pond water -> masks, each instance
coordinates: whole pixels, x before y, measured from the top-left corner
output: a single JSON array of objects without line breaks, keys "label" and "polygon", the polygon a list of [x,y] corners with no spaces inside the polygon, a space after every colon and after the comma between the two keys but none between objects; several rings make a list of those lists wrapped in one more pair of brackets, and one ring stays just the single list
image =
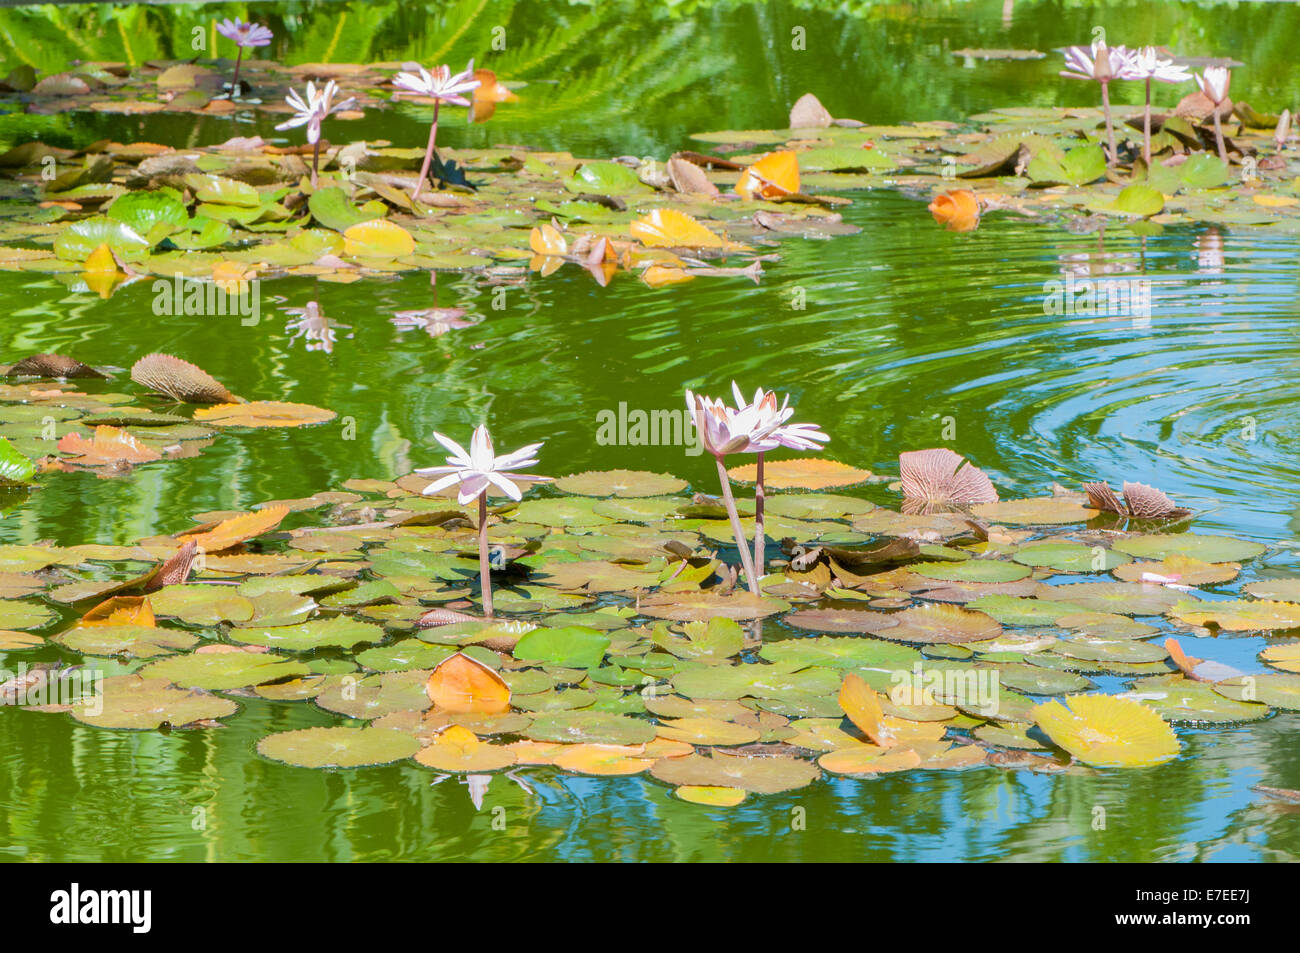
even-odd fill
[{"label": "pond water", "polygon": [[[1257,229],[1186,227],[1142,239],[1124,229],[1081,235],[992,214],[974,234],[942,232],[917,201],[884,191],[855,193],[844,217],[863,231],[828,241],[787,240],[759,284],[718,278],[655,291],[623,275],[604,290],[575,268],[507,289],[503,309],[475,282],[443,273],[437,300],[484,316],[481,324],[436,338],[393,327],[390,313],[431,304],[427,275],[344,285],[288,278],[266,283],[257,326],[222,317],[156,317],[147,281],[99,300],[44,277],[0,271],[0,363],[48,350],[123,368],[155,349],[197,361],[237,393],[319,404],[355,421],[355,440],[336,425],[223,438],[195,459],[141,467],[123,480],[57,473],[27,500],[5,499],[0,542],[121,543],[187,526],[192,514],[311,494],[354,477],[390,478],[443,460],[430,432],[462,434],[484,421],[510,446],[544,438],[543,473],[622,467],[666,470],[714,491],[712,461],[672,446],[607,446],[596,438],[602,410],[679,408],[683,388],[777,387],[831,434],[833,457],[882,473],[896,472],[899,451],[948,444],[986,470],[1008,497],[1096,479],[1146,481],[1202,512],[1194,528],[1255,539],[1272,547],[1251,572],[1295,574],[1300,436],[1300,240]],[[55,716],[0,709],[0,858],[51,860],[1005,860],[1300,860],[1296,816],[1261,804],[1251,785],[1300,788],[1294,714],[1235,729],[1179,730],[1184,755],[1156,769],[1062,777],[985,769],[825,781],[721,811],[683,803],[648,778],[595,779],[527,768],[528,791],[497,775],[477,813],[464,787],[413,764],[333,773],[298,769],[258,758],[252,747],[267,732],[338,722],[322,710],[251,700],[227,729],[166,734],[101,731]],[[1230,55],[1243,62],[1233,94],[1272,112],[1300,101],[1292,51],[1300,10],[1277,4],[997,3],[839,4],[833,13],[791,4],[455,4],[439,15],[411,3],[296,3],[255,5],[285,43],[270,50],[284,62],[468,59],[529,81],[524,106],[479,128],[450,127],[449,144],[517,143],[590,155],[669,155],[705,129],[779,127],[797,95],[814,90],[834,114],[878,121],[959,117],[995,106],[1085,104],[1092,92],[1057,76],[1056,46],[1086,41],[1099,23],[1115,42],[1165,43],[1187,55]],[[71,58],[179,57],[191,24],[245,9],[218,5],[126,8],[117,21],[106,7],[0,10],[0,56],[57,70]],[[32,137],[71,146],[104,137],[204,144],[271,129],[255,120],[0,116],[0,145]],[[1151,313],[1047,314],[1051,282],[1092,276],[1143,279]],[[332,351],[308,350],[278,309],[315,301],[342,326]],[[398,110],[347,125],[347,135],[423,144],[424,117]],[[1255,672],[1262,639],[1224,636],[1198,653]],[[967,46],[1047,50],[1047,60],[968,62],[950,52]],[[494,25],[512,39],[498,61],[487,55]],[[789,49],[795,27],[806,29],[807,51]],[[492,808],[505,807],[505,831],[494,829]]]}]

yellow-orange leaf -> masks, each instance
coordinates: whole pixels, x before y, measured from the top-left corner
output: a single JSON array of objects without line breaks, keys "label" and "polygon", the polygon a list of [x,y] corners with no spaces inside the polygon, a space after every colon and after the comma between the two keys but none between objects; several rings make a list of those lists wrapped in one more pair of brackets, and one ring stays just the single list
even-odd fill
[{"label": "yellow-orange leaf", "polygon": [[854,673],[850,673],[845,676],[839,693],[838,700],[840,707],[853,723],[858,728],[877,745],[886,747],[893,742],[886,738],[882,728],[883,713],[877,693],[859,676]]},{"label": "yellow-orange leaf", "polygon": [[86,259],[83,265],[83,270],[88,273],[115,274],[119,271],[116,260],[109,246],[105,243],[98,246]]},{"label": "yellow-orange leaf", "polygon": [[744,170],[734,190],[745,199],[750,200],[756,197],[770,199],[798,193],[800,189],[799,168],[796,154],[791,151],[776,151],[768,154]]},{"label": "yellow-orange leaf", "polygon": [[415,238],[402,227],[383,218],[351,225],[343,233],[345,255],[373,258],[394,258],[412,254],[415,249]]},{"label": "yellow-orange leaf", "polygon": [[270,531],[279,525],[289,511],[289,507],[282,504],[243,514],[222,521],[208,531],[177,534],[177,538],[192,541],[204,552],[216,553],[225,550]]},{"label": "yellow-orange leaf", "polygon": [[426,683],[426,692],[437,710],[448,712],[498,714],[509,710],[510,690],[500,676],[489,667],[459,652],[435,666]]},{"label": "yellow-orange leaf", "polygon": [[147,597],[125,596],[115,596],[108,599],[91,609],[80,619],[81,627],[96,626],[113,626],[130,625],[142,627],[156,627],[156,622],[150,601]]},{"label": "yellow-orange leaf", "polygon": [[941,193],[931,202],[928,208],[937,223],[944,224],[950,231],[972,231],[979,225],[980,205],[977,196],[969,190],[958,189]]},{"label": "yellow-orange leaf", "polygon": [[673,209],[656,209],[648,215],[631,223],[629,232],[647,247],[722,248],[726,245],[721,238],[691,216]]},{"label": "yellow-orange leaf", "polygon": [[139,442],[130,433],[115,427],[103,425],[96,427],[93,438],[89,439],[74,433],[67,434],[56,444],[59,450],[77,457],[77,462],[86,466],[100,466],[121,463],[135,464],[161,459],[162,454]]},{"label": "yellow-orange leaf", "polygon": [[545,223],[532,229],[530,233],[530,247],[536,254],[544,256],[564,256],[567,252],[567,241],[556,227],[549,223]]}]

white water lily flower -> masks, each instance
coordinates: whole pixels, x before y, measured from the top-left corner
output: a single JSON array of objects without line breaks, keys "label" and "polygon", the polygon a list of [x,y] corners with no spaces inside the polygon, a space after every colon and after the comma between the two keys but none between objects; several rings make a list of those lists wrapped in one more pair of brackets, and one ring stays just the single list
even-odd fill
[{"label": "white water lily flower", "polygon": [[448,465],[419,469],[414,472],[421,477],[441,476],[422,491],[425,496],[459,483],[458,502],[463,505],[486,493],[490,485],[496,487],[516,502],[523,498],[518,483],[547,482],[552,478],[541,476],[511,472],[537,464],[535,453],[542,446],[541,442],[528,445],[509,454],[496,457],[490,434],[485,426],[480,425],[473,434],[469,451],[453,440],[437,432],[432,436],[453,454],[447,458]]},{"label": "white water lily flower", "polygon": [[1088,80],[1107,81],[1113,78],[1128,78],[1122,75],[1129,68],[1133,54],[1123,46],[1107,47],[1105,43],[1099,41],[1093,43],[1090,49],[1079,46],[1068,47],[1064,53],[1066,68],[1059,74],[1068,78]]},{"label": "white water lily flower", "polygon": [[470,101],[461,94],[471,92],[480,86],[481,82],[475,78],[472,58],[466,69],[460,73],[452,75],[449,66],[445,65],[436,66],[431,72],[417,65],[418,73],[400,72],[393,79],[394,85],[414,93],[433,98],[442,102],[463,106],[470,106]]},{"label": "white water lily flower", "polygon": [[1187,67],[1177,65],[1172,58],[1161,58],[1155,46],[1146,46],[1130,54],[1120,78],[1130,80],[1152,80],[1168,83],[1182,83],[1193,78]]},{"label": "white water lily flower", "polygon": [[1193,75],[1201,90],[1217,107],[1227,99],[1231,80],[1231,71],[1225,67],[1211,66],[1204,69],[1201,75]]},{"label": "white water lily flower", "polygon": [[787,394],[778,409],[775,392],[758,389],[752,401],[747,404],[737,384],[733,380],[732,385],[736,406],[735,417],[738,428],[746,426],[753,420],[753,431],[761,431],[774,424],[766,437],[755,440],[747,452],[764,452],[782,447],[797,450],[821,450],[823,444],[831,439],[816,424],[806,423],[785,424],[793,413]]},{"label": "white water lily flower", "polygon": [[308,81],[305,96],[292,89],[286,98],[286,103],[295,110],[295,116],[274,127],[281,131],[307,125],[307,141],[314,145],[319,141],[322,121],[330,115],[350,107],[356,103],[355,97],[334,104],[333,100],[338,91],[337,83],[330,79],[319,91],[313,82]]}]

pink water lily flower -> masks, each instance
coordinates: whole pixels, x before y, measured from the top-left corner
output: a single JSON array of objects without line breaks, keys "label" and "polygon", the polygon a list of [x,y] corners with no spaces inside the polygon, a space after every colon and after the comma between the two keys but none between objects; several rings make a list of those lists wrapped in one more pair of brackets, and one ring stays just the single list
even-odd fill
[{"label": "pink water lily flower", "polygon": [[1151,85],[1153,81],[1169,83],[1179,83],[1189,81],[1192,77],[1190,71],[1185,67],[1176,64],[1172,58],[1163,58],[1154,46],[1146,46],[1130,54],[1119,78],[1144,81],[1145,85],[1144,130],[1144,160],[1149,167],[1151,160],[1151,136],[1150,132],[1151,116]]},{"label": "pink water lily flower", "polygon": [[472,58],[466,69],[460,73],[453,75],[448,65],[440,65],[429,71],[418,65],[416,74],[408,71],[399,72],[393,79],[394,85],[413,93],[434,99],[434,112],[425,157],[415,186],[412,193],[412,201],[416,200],[426,180],[435,149],[440,106],[445,103],[468,107],[471,103],[463,94],[471,92],[482,84],[475,78]]},{"label": "pink water lily flower", "polygon": [[1224,111],[1221,107],[1227,102],[1231,79],[1231,72],[1227,67],[1211,66],[1204,69],[1202,73],[1194,77],[1201,91],[1214,104],[1213,116],[1217,147],[1221,160],[1226,164],[1228,160],[1222,131],[1220,115]]},{"label": "pink water lily flower", "polygon": [[311,80],[307,83],[305,95],[293,89],[286,97],[286,103],[295,110],[295,115],[288,120],[275,126],[280,131],[307,125],[307,141],[313,145],[312,187],[318,184],[318,164],[322,121],[331,115],[351,107],[356,103],[355,96],[335,104],[334,99],[338,92],[337,83],[331,78],[319,90]]},{"label": "pink water lily flower", "polygon": [[265,46],[269,44],[273,38],[273,33],[269,28],[261,24],[245,23],[237,17],[233,21],[229,19],[218,22],[215,27],[218,33],[235,43],[239,49],[231,86],[231,98],[237,97],[239,90],[238,84],[244,49]]},{"label": "pink water lily flower", "polygon": [[1122,79],[1129,68],[1133,54],[1123,46],[1109,47],[1102,41],[1095,41],[1090,48],[1073,46],[1066,49],[1064,54],[1066,69],[1059,74],[1067,78],[1098,81],[1101,87],[1109,150],[1109,163],[1113,165],[1118,157],[1110,106],[1109,83],[1114,79]]},{"label": "pink water lily flower", "polygon": [[466,69],[460,73],[452,75],[449,66],[445,65],[436,66],[431,72],[417,65],[417,72],[401,71],[393,79],[393,84],[414,93],[436,99],[440,101],[461,106],[469,106],[471,101],[462,94],[471,92],[480,86],[481,82],[474,78],[473,60],[471,59]]},{"label": "pink water lily flower", "polygon": [[480,583],[484,612],[490,618],[493,614],[493,608],[487,535],[487,491],[493,485],[515,501],[523,499],[519,483],[547,482],[552,478],[513,471],[537,464],[535,453],[544,444],[534,443],[508,454],[497,456],[488,429],[480,424],[473,434],[469,451],[452,439],[436,432],[433,437],[451,452],[446,465],[419,469],[414,472],[421,477],[440,477],[424,488],[423,494],[428,495],[458,484],[458,503],[465,505],[477,498],[478,508]]}]

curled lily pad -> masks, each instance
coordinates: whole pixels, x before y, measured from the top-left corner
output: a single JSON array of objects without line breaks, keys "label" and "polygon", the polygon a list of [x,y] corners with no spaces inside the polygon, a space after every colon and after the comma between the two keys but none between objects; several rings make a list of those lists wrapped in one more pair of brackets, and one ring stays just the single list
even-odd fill
[{"label": "curled lily pad", "polygon": [[610,496],[635,498],[657,496],[679,492],[687,487],[687,482],[669,474],[634,470],[609,470],[605,471],[589,471],[559,478],[554,482],[555,487],[565,492],[583,496],[600,497]]},{"label": "curled lily pad", "polygon": [[107,677],[103,681],[101,695],[72,705],[72,718],[90,725],[105,728],[145,730],[155,729],[165,724],[176,729],[195,722],[205,722],[230,716],[238,710],[236,702],[201,691],[177,687],[167,679],[136,674]]},{"label": "curled lily pad", "polygon": [[1053,742],[1086,764],[1104,767],[1134,767],[1155,765],[1178,756],[1180,746],[1172,731],[1151,708],[1129,698],[1103,695],[1076,695],[1063,702],[1054,700],[1039,706],[1035,711],[1035,722]]},{"label": "curled lily pad", "polygon": [[318,727],[277,733],[264,737],[257,745],[257,751],[265,757],[295,766],[313,768],[351,767],[386,764],[412,757],[420,748],[419,741],[399,731],[368,726],[363,728],[343,727]]}]

